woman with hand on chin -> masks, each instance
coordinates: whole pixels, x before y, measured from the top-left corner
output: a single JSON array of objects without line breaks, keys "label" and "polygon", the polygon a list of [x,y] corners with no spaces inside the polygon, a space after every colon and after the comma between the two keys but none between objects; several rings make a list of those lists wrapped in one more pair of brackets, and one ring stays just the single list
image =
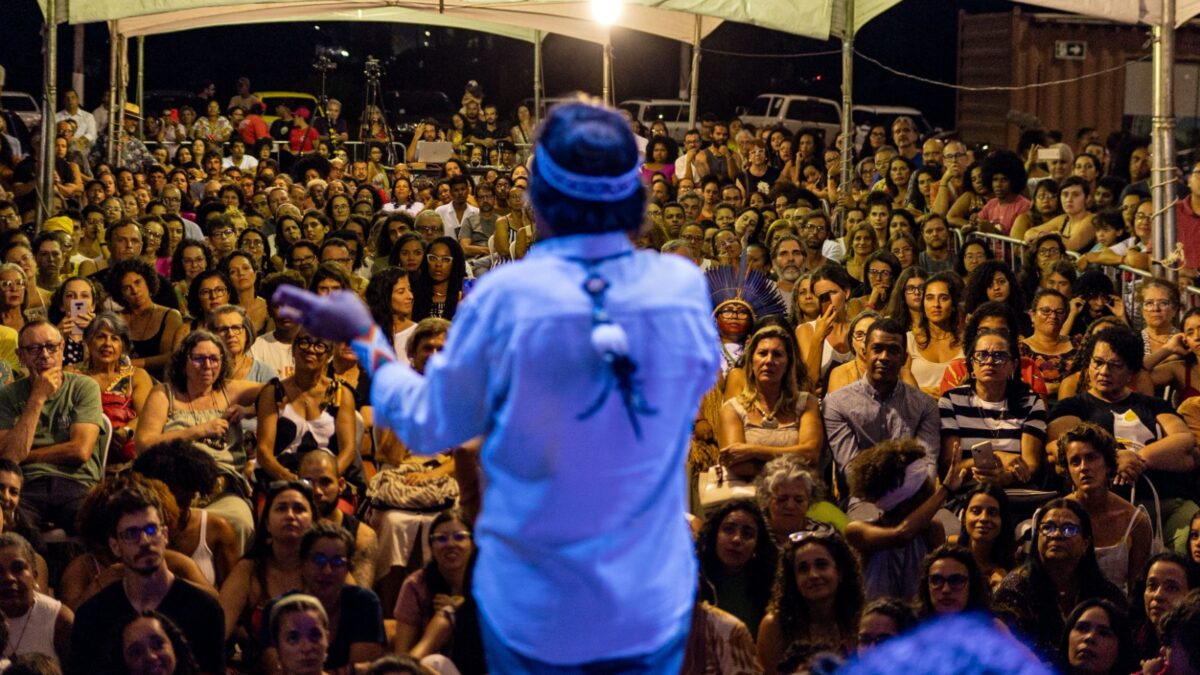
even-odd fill
[{"label": "woman with hand on chin", "polygon": [[830,371],[838,365],[854,358],[851,340],[847,302],[855,281],[843,267],[833,264],[827,264],[820,267],[812,276],[812,291],[818,298],[821,314],[816,320],[802,324],[796,328],[796,337],[801,357],[814,393],[825,392]]}]

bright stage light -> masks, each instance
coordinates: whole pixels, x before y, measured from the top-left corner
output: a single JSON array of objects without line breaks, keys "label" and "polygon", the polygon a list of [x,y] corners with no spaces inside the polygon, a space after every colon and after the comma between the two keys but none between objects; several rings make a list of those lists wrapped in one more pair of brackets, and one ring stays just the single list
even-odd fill
[{"label": "bright stage light", "polygon": [[606,25],[611,25],[615,23],[621,12],[622,0],[591,0],[591,6],[593,17],[597,22]]}]

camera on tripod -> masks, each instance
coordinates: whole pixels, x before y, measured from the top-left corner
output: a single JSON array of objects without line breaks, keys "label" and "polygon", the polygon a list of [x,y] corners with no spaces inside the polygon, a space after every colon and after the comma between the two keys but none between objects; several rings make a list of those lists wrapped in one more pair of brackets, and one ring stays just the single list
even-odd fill
[{"label": "camera on tripod", "polygon": [[322,73],[327,73],[337,69],[337,63],[324,54],[319,54],[312,65],[313,69]]},{"label": "camera on tripod", "polygon": [[364,74],[368,79],[370,81],[378,81],[382,74],[383,70],[381,63],[378,58],[368,55],[365,60],[364,65]]}]

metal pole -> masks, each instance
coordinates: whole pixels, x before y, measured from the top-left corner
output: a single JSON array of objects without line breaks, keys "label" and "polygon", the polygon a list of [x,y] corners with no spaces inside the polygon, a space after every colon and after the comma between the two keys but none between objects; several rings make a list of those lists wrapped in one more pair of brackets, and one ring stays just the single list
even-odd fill
[{"label": "metal pole", "polygon": [[117,101],[117,92],[119,36],[116,31],[116,23],[110,20],[109,25],[110,53],[110,61],[109,68],[110,74],[108,98],[108,116],[107,125],[108,133],[106,143],[106,161],[111,166],[116,155],[116,140],[117,112],[118,108]]},{"label": "metal pole", "polygon": [[117,141],[118,139],[116,161],[118,165],[124,164],[124,145],[123,141],[125,116],[125,104],[128,99],[129,71],[128,66],[128,39],[122,34],[118,34],[118,75],[119,81],[118,96]]},{"label": "metal pole", "polygon": [[[853,126],[852,105],[854,41],[855,32],[854,13],[854,0],[845,0],[844,25],[842,44],[842,112],[841,129],[843,147],[840,152],[841,160],[841,182],[839,189],[842,196],[850,196],[853,178],[852,132]],[[839,215],[843,209],[838,206]],[[841,224],[840,217],[835,220]]]},{"label": "metal pole", "polygon": [[694,26],[692,48],[691,76],[689,90],[689,129],[696,128],[698,101],[699,73],[701,54],[701,47],[702,16],[697,13],[694,17]]},{"label": "metal pole", "polygon": [[543,38],[541,30],[535,30],[533,34],[534,40],[534,69],[533,74],[534,96],[534,104],[533,117],[535,126],[540,122],[542,115],[543,83],[542,62],[542,40]]},{"label": "metal pole", "polygon": [[77,23],[74,27],[73,48],[74,46],[73,63],[72,87],[78,96],[82,107],[84,100],[84,59],[85,37],[85,26]]},{"label": "metal pole", "polygon": [[42,222],[44,218],[52,216],[54,185],[55,114],[57,97],[56,87],[57,67],[57,13],[56,0],[46,0],[46,17],[44,27],[44,98],[42,120],[42,141],[40,171],[40,197],[37,201],[38,223]]},{"label": "metal pole", "polygon": [[[1177,193],[1177,179],[1175,174],[1174,111],[1173,103],[1175,36],[1175,0],[1162,0],[1161,24],[1153,28],[1154,101],[1153,114],[1151,189],[1155,217],[1153,225],[1154,257],[1162,260],[1172,254],[1176,240],[1176,214],[1173,202]],[[1169,279],[1173,280],[1178,276],[1173,270],[1163,270]],[[1199,261],[1187,261],[1188,266],[1193,266]]]},{"label": "metal pole", "polygon": [[605,105],[611,105],[610,97],[611,95],[610,85],[611,81],[611,33],[609,30],[606,34],[606,40],[602,47],[602,100]]},{"label": "metal pole", "polygon": [[139,109],[142,115],[142,119],[139,123],[138,128],[138,138],[144,141],[145,123],[144,119],[146,114],[144,107],[144,70],[145,36],[137,36],[138,51],[137,68],[136,93],[136,98]]}]

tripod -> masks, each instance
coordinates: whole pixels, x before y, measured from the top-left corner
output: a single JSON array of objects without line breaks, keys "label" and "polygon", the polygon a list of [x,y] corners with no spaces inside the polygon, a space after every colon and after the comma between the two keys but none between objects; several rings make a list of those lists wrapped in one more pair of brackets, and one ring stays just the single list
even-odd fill
[{"label": "tripod", "polygon": [[326,87],[328,73],[337,68],[337,63],[324,54],[319,54],[312,67],[320,73],[320,95],[318,99],[318,113],[320,117],[328,117],[327,108],[329,100]]},{"label": "tripod", "polygon": [[394,163],[394,155],[393,150],[395,141],[388,118],[388,113],[385,102],[380,89],[380,81],[383,71],[382,67],[378,59],[368,55],[364,67],[364,74],[366,78],[366,85],[364,91],[363,117],[360,127],[359,139],[363,144],[385,140],[379,138],[373,133],[371,126],[376,114],[386,139],[385,160],[388,164]]}]

